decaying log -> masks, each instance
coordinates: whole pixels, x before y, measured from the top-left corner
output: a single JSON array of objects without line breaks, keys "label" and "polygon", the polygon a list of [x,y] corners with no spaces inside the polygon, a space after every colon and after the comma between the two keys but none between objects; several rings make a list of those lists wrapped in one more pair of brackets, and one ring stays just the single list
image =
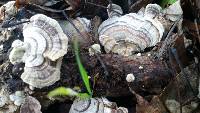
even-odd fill
[{"label": "decaying log", "polygon": [[[137,56],[137,55],[127,58],[116,55],[108,54],[103,54],[98,56],[98,59],[96,56],[90,57],[90,56],[86,54],[82,54],[81,57],[84,66],[88,72],[88,74],[91,78],[90,77],[90,81],[94,94],[94,95],[98,96],[100,95],[116,97],[117,96],[122,96],[129,95],[130,93],[128,87],[127,81],[126,80],[126,76],[127,74],[132,73],[135,77],[136,78],[134,82],[129,84],[134,90],[138,92],[159,93],[165,85],[169,82],[172,77],[172,75],[169,68],[162,61],[156,60],[151,56],[146,53],[147,54],[142,54],[142,56]],[[59,85],[64,85],[64,86],[73,88],[74,86],[78,86],[83,87],[82,81],[79,73],[77,64],[75,63],[75,59],[69,54],[68,54],[64,57],[63,61],[62,70],[61,68],[62,77],[59,83],[62,83]]]},{"label": "decaying log", "polygon": [[[93,91],[93,96],[109,96],[111,97],[126,96],[131,94],[128,87],[129,86],[138,93],[142,95],[145,94],[149,95],[150,94],[159,94],[163,89],[169,82],[173,77],[170,68],[162,61],[153,58],[153,54],[151,57],[149,53],[142,53],[141,57],[140,55],[135,55],[131,57],[123,57],[118,55],[110,54],[103,54],[96,56],[89,56],[88,53],[81,52],[81,59],[83,64],[87,71],[90,78],[90,84]],[[46,98],[47,93],[57,87],[62,86],[73,88],[77,86],[81,88],[83,92],[86,92],[85,87],[83,83],[78,69],[78,65],[76,64],[75,57],[72,52],[68,52],[66,56],[64,56],[61,71],[61,79],[53,85],[49,87],[40,89],[36,89],[33,91],[36,95],[45,96]],[[24,65],[19,64],[19,65],[13,67],[9,62],[5,62],[7,63],[6,67],[0,67],[4,70],[1,74],[1,80],[4,80],[9,86],[12,92],[23,89],[27,86],[23,82],[19,77],[23,70],[22,71]],[[135,76],[135,80],[131,83],[126,82],[126,76],[131,73]]]}]

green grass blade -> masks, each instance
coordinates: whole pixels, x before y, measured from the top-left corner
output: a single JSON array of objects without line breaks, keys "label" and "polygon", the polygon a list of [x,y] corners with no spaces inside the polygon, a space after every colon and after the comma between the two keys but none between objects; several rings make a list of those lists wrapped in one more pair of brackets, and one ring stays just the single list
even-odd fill
[{"label": "green grass blade", "polygon": [[55,89],[54,90],[49,92],[48,95],[48,97],[53,98],[51,97],[60,96],[78,96],[78,93],[70,88],[60,87]]},{"label": "green grass blade", "polygon": [[163,9],[164,8],[167,6],[172,4],[176,2],[178,0],[161,0],[160,5]]},{"label": "green grass blade", "polygon": [[55,97],[56,96],[70,96],[79,97],[81,99],[86,99],[91,98],[89,97],[91,96],[86,93],[79,93],[70,88],[60,87],[58,88],[57,88],[52,91],[48,93],[48,97],[51,98]]},{"label": "green grass blade", "polygon": [[78,42],[75,38],[74,43],[74,47],[76,59],[76,61],[78,65],[80,73],[84,83],[89,94],[90,95],[92,95],[92,92],[90,87],[89,78],[87,77],[89,77],[85,69],[82,64],[80,59],[78,46]]}]

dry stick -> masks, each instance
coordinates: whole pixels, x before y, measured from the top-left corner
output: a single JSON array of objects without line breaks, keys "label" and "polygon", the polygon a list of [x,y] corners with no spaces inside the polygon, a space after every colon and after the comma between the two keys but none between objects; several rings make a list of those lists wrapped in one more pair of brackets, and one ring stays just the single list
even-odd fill
[{"label": "dry stick", "polygon": [[[168,32],[164,42],[168,40],[172,33],[175,28],[181,19],[183,17],[181,16],[172,26],[170,29],[170,31]],[[161,57],[164,51],[165,50],[161,48],[161,50],[157,56],[159,59]],[[163,43],[163,46],[161,47],[166,46],[167,43]]]},{"label": "dry stick", "polygon": [[177,90],[178,94],[178,98],[180,103],[180,113],[182,113],[182,105],[183,107],[181,98],[180,93],[180,81],[178,81],[177,75],[176,77],[176,81],[177,79],[176,84],[177,82],[176,87],[178,91]]},{"label": "dry stick", "polygon": [[96,4],[91,2],[85,1],[86,4],[92,5],[106,9],[110,9],[109,10],[119,14],[120,16],[121,14],[120,13],[112,9],[112,4],[110,4],[110,8],[108,8],[102,5]]},{"label": "dry stick", "polygon": [[193,94],[194,96],[195,94],[195,93],[189,81],[189,79],[185,71],[184,70],[183,66],[179,59],[178,54],[175,48],[170,48],[170,50],[173,54],[177,63],[178,63],[179,67],[181,70],[184,76],[187,83]]},{"label": "dry stick", "polygon": [[3,28],[7,28],[18,25],[25,23],[31,22],[29,21],[31,20],[27,20],[18,22],[9,23],[13,20],[8,20],[10,21],[6,21],[2,23],[1,27]]},{"label": "dry stick", "polygon": [[195,19],[194,21],[195,25],[198,38],[199,44],[200,42],[200,36],[199,29],[197,24],[197,20]]},{"label": "dry stick", "polygon": [[135,3],[130,6],[129,12],[132,12],[133,8],[134,7],[138,4],[140,4],[140,3],[144,1],[142,0],[137,0]]},{"label": "dry stick", "polygon": [[42,10],[51,12],[56,13],[61,13],[66,10],[58,10],[50,8],[47,7],[34,4],[27,4],[27,7],[31,6],[37,8],[42,9]]},{"label": "dry stick", "polygon": [[[180,68],[187,83],[193,94],[194,96],[195,94],[195,93],[189,81],[189,79],[187,75],[184,70],[183,66],[178,57],[178,56],[177,52],[175,48],[170,48],[170,50],[174,56],[177,63],[178,63],[179,67]],[[182,113],[182,109],[183,103],[182,104],[181,100],[182,99],[179,99],[180,103],[180,112]],[[180,91],[178,91],[178,94],[179,98],[180,98]],[[178,90],[179,90],[179,84],[178,86]]]},{"label": "dry stick", "polygon": [[91,2],[85,1],[85,4],[87,4],[99,7],[106,9],[108,8],[102,5],[96,4]]}]

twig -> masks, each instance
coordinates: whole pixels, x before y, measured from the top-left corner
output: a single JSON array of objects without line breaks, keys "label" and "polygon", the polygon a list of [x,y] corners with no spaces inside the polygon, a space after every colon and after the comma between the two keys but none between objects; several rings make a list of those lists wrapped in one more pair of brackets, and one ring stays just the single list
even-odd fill
[{"label": "twig", "polygon": [[197,20],[195,19],[194,21],[195,25],[198,38],[199,44],[200,42],[200,36],[199,29],[197,24]]},{"label": "twig", "polygon": [[45,11],[56,13],[63,13],[61,12],[65,11],[65,9],[63,10],[58,10],[50,8],[47,7],[34,4],[27,4],[26,8],[27,7],[31,7],[41,9]]},{"label": "twig", "polygon": [[[109,77],[109,73],[106,66],[105,65],[105,64],[101,59],[99,55],[95,53],[95,55],[99,61],[104,70],[104,73],[106,77]],[[92,47],[92,49],[93,49],[93,48]]]},{"label": "twig", "polygon": [[164,46],[165,48],[167,44],[167,42],[169,39],[173,31],[181,19],[183,17],[180,17],[172,26],[167,34],[167,35],[163,43],[162,48],[161,46],[159,53],[158,51],[157,57],[160,59],[163,54],[164,50]]},{"label": "twig", "polygon": [[184,70],[183,66],[179,59],[177,52],[175,48],[170,48],[170,50],[173,54],[177,63],[178,63],[179,67],[181,70],[184,76],[187,83],[193,94],[194,96],[195,94],[195,93],[189,81],[189,78]]},{"label": "twig", "polygon": [[11,27],[25,23],[27,23],[31,21],[29,20],[23,21],[15,22],[17,21],[11,22],[13,20],[9,20],[4,22],[3,22],[1,26],[3,28],[7,28]]},{"label": "twig", "polygon": [[109,9],[107,10],[112,11],[119,14],[120,16],[121,14],[120,13],[112,9],[112,2],[109,2],[110,6],[110,8],[108,8],[102,5],[96,4],[91,2],[85,1],[85,4],[93,5],[99,7],[106,9]]},{"label": "twig", "polygon": [[79,33],[82,38],[87,39],[89,37],[85,37],[76,26],[73,22],[67,15],[65,11],[63,9],[62,13],[63,15],[72,26],[73,26],[77,33]]}]

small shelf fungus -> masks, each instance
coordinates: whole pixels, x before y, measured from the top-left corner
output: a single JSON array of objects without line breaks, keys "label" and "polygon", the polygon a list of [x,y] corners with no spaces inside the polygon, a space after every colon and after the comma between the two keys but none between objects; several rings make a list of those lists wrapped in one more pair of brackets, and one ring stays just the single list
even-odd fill
[{"label": "small shelf fungus", "polygon": [[12,44],[13,49],[12,50],[9,56],[9,58],[12,64],[14,64],[20,62],[24,62],[25,64],[24,71],[21,76],[22,80],[32,86],[37,88],[41,88],[47,86],[49,86],[53,84],[60,79],[60,70],[62,59],[63,56],[67,53],[68,43],[68,38],[64,33],[57,21],[46,16],[41,14],[37,14],[30,18],[30,23],[24,25],[23,29],[24,43],[20,40],[15,40]]},{"label": "small shelf fungus", "polygon": [[81,99],[76,99],[73,103],[69,112],[70,113],[81,113],[79,112],[84,113],[128,113],[128,109],[123,107],[117,107],[117,104],[115,102],[111,102],[105,98],[101,97],[102,98],[95,98],[85,99],[79,100]]},{"label": "small shelf fungus", "polygon": [[17,14],[17,10],[18,11],[16,6],[15,5],[15,1],[10,1],[0,7],[0,21],[7,20],[11,18],[12,17]]},{"label": "small shelf fungus", "polygon": [[[108,6],[108,10],[108,14],[109,18],[103,22],[100,26],[98,30],[100,43],[104,46],[104,48],[107,53],[111,52],[119,54],[125,56],[130,56],[134,54],[136,52],[140,52],[149,47],[155,46],[161,39],[165,30],[165,25],[162,24],[166,22],[166,21],[164,17],[163,16],[163,11],[161,7],[159,5],[155,4],[148,4],[145,9],[145,10],[142,14],[140,13],[131,13],[121,16],[123,13],[121,7],[115,4],[112,4],[112,7]],[[113,10],[109,10],[111,8]]]},{"label": "small shelf fungus", "polygon": [[[59,23],[65,34],[66,34],[70,37],[73,37],[69,39],[69,43],[71,44],[73,40],[73,38],[78,38],[78,40],[80,43],[80,45],[82,45],[86,43],[87,45],[88,41],[91,41],[88,39],[83,38],[85,37],[89,37],[90,25],[91,21],[86,18],[82,17],[78,17],[74,19],[72,19],[72,21],[74,25],[74,26],[68,21],[64,20],[60,20]],[[77,32],[76,28],[81,32],[80,33],[79,33]],[[81,35],[84,35],[82,36],[80,36],[80,34],[81,33]]]}]

